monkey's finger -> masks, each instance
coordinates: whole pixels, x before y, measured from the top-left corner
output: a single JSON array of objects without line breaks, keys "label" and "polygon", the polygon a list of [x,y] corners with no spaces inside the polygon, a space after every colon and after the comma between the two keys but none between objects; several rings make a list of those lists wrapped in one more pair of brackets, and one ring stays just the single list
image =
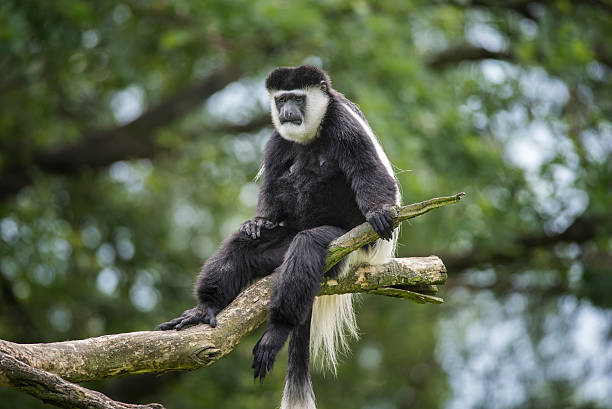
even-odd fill
[{"label": "monkey's finger", "polygon": [[261,357],[259,353],[256,353],[254,359],[252,366],[252,367],[254,370],[254,378],[257,379],[259,375],[259,370]]},{"label": "monkey's finger", "polygon": [[260,382],[264,382],[263,381],[266,375],[266,364],[268,360],[269,352],[264,350],[263,355],[261,361],[260,359],[259,373],[258,375],[260,379]]},{"label": "monkey's finger", "polygon": [[200,322],[205,324],[209,324],[210,319],[208,315],[204,311],[203,315],[199,321]]},{"label": "monkey's finger", "polygon": [[254,378],[256,379],[260,377],[260,373],[262,361],[263,356],[258,356],[255,366],[254,371]]},{"label": "monkey's finger", "polygon": [[159,324],[159,328],[162,329],[168,329],[173,327],[177,324],[183,320],[181,319],[183,318],[179,317],[166,322]]},{"label": "monkey's finger", "polygon": [[257,354],[257,352],[261,343],[262,339],[263,338],[260,338],[254,347],[252,351],[252,353],[255,357]]},{"label": "monkey's finger", "polygon": [[390,240],[392,236],[392,230],[391,226],[385,225],[387,226],[384,226],[381,237],[385,240]]},{"label": "monkey's finger", "polygon": [[374,217],[370,218],[369,222],[374,230],[374,231],[378,233],[380,230],[378,224],[378,220],[377,222],[376,216],[372,216]]},{"label": "monkey's finger", "polygon": [[197,307],[190,309],[184,311],[178,318],[182,318],[183,319],[192,316],[196,313],[197,309]]},{"label": "monkey's finger", "polygon": [[254,378],[257,379],[257,378],[262,376],[262,374],[261,373],[265,366],[265,356],[267,352],[261,348],[260,347],[259,342],[254,353],[255,357],[254,358],[253,369],[254,367]]},{"label": "monkey's finger", "polygon": [[250,222],[249,224],[249,228],[247,233],[247,237],[251,239],[254,239],[256,234],[256,222]]},{"label": "monkey's finger", "polygon": [[388,229],[385,229],[382,236],[381,236],[384,240],[389,241],[392,239],[392,230]]},{"label": "monkey's finger", "polygon": [[241,230],[247,237],[250,236],[250,228],[249,223],[247,223],[242,226]]},{"label": "monkey's finger", "polygon": [[393,228],[393,218],[390,212],[384,213],[385,219],[389,225]]},{"label": "monkey's finger", "polygon": [[267,367],[268,372],[271,372],[273,368],[275,361],[276,353],[272,352],[271,351],[268,358]]},{"label": "monkey's finger", "polygon": [[384,236],[384,232],[385,230],[384,225],[381,219],[381,215],[377,215],[373,218],[374,222],[375,230],[381,238],[382,237]]},{"label": "monkey's finger", "polygon": [[178,331],[182,330],[187,324],[188,326],[188,319],[186,319],[182,321],[175,326],[174,329]]},{"label": "monkey's finger", "polygon": [[216,327],[217,323],[216,317],[216,313],[211,309],[209,308],[207,312],[206,317],[210,326],[214,328]]},{"label": "monkey's finger", "polygon": [[381,221],[384,227],[383,229],[384,231],[384,238],[388,240],[392,239],[393,227],[393,221],[391,216],[390,213],[386,212],[387,213],[381,214]]},{"label": "monkey's finger", "polygon": [[171,329],[175,328],[175,326],[185,319],[194,315],[196,308],[192,308],[192,309],[185,310],[180,316],[167,322],[160,324],[158,327],[163,330]]},{"label": "monkey's finger", "polygon": [[166,330],[173,329],[177,323],[178,324],[183,319],[182,317],[178,317],[167,322],[159,324],[158,327],[161,330]]},{"label": "monkey's finger", "polygon": [[182,329],[187,326],[199,323],[200,321],[199,317],[193,315],[191,316],[186,318],[176,325],[175,328],[177,331]]}]

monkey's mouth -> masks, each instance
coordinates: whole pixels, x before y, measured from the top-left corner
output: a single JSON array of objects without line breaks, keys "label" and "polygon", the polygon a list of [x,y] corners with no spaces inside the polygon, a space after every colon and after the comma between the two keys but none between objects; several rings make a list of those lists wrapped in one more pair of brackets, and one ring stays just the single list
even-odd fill
[{"label": "monkey's mouth", "polygon": [[299,119],[287,119],[283,120],[280,120],[281,124],[286,124],[288,123],[293,124],[298,126],[302,124],[303,121]]}]

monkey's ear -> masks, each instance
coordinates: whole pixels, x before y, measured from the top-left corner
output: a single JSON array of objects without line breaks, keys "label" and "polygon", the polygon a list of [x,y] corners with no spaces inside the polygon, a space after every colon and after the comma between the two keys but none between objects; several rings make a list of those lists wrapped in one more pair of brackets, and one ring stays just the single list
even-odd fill
[{"label": "monkey's ear", "polygon": [[321,81],[319,85],[320,86],[320,90],[324,92],[327,92],[327,85],[325,81]]}]

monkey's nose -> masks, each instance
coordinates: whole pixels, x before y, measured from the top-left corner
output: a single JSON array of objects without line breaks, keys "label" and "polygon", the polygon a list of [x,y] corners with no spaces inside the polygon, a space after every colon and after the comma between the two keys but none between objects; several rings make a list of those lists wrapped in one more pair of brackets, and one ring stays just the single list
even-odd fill
[{"label": "monkey's nose", "polygon": [[279,118],[281,122],[281,123],[290,122],[299,125],[302,121],[301,117],[298,113],[288,109],[289,110],[284,110],[280,113]]}]

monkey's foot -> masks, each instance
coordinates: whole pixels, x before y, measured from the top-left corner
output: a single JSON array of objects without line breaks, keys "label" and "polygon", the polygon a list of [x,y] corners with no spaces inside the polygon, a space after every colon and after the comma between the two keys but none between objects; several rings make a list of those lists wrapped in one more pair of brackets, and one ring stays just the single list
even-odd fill
[{"label": "monkey's foot", "polygon": [[261,383],[268,372],[271,372],[276,356],[285,343],[292,328],[286,326],[276,325],[270,325],[253,349],[254,360],[252,366],[254,370],[254,379],[260,378]]},{"label": "monkey's foot", "polygon": [[187,326],[194,325],[200,323],[204,323],[208,324],[212,327],[216,327],[217,323],[216,316],[220,310],[217,308],[208,306],[204,304],[199,304],[199,305],[191,309],[184,311],[182,315],[174,319],[159,325],[158,328],[162,330],[169,330],[171,329],[180,330]]}]

